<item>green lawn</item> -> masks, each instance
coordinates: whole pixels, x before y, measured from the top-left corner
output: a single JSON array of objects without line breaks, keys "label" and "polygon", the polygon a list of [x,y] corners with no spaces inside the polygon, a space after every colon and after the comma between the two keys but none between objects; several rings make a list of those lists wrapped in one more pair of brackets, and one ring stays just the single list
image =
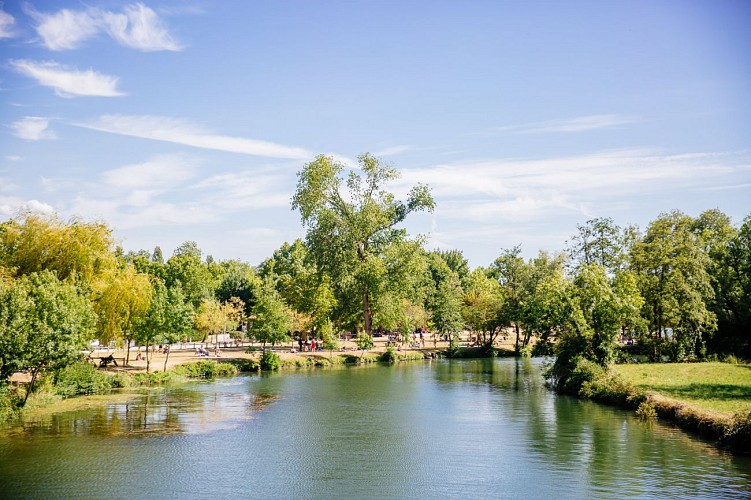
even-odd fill
[{"label": "green lawn", "polygon": [[699,410],[730,415],[738,411],[751,411],[751,365],[736,365],[725,363],[714,362],[708,363],[642,364],[628,364],[615,366],[615,371],[631,384],[647,391],[657,393],[686,403]]}]

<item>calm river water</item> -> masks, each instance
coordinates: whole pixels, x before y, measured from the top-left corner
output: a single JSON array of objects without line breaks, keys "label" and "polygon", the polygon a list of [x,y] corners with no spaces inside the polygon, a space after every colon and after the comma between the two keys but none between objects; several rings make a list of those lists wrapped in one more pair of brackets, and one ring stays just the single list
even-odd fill
[{"label": "calm river water", "polygon": [[751,498],[751,459],[729,455],[666,425],[642,423],[627,412],[557,396],[544,389],[538,361],[501,359],[494,360],[442,361],[240,377],[155,391],[126,403],[61,414],[0,431],[0,498],[590,498]]}]

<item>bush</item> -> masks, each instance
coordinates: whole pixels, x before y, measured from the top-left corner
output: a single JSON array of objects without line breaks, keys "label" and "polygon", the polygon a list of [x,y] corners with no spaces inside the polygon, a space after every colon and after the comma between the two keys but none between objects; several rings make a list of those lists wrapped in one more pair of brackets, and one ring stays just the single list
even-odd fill
[{"label": "bush", "polygon": [[531,353],[532,357],[541,357],[552,356],[554,353],[554,346],[549,340],[545,340],[536,343],[533,347]]},{"label": "bush", "polygon": [[720,441],[721,445],[734,450],[749,453],[751,449],[751,412],[736,414],[731,422],[726,428]]},{"label": "bush", "polygon": [[98,370],[94,365],[86,362],[78,362],[61,369],[56,373],[54,385],[56,393],[63,397],[69,397],[77,395],[101,393],[111,388],[110,378],[106,375]]},{"label": "bush", "polygon": [[400,358],[396,352],[393,348],[389,348],[381,354],[379,358],[381,362],[391,363],[395,363]]},{"label": "bush", "polygon": [[23,402],[23,398],[17,388],[7,384],[0,384],[0,422],[10,420],[14,418],[18,415],[20,406]]},{"label": "bush", "polygon": [[260,361],[260,366],[261,370],[266,371],[275,371],[280,369],[281,365],[281,360],[278,354],[272,351],[264,351]]},{"label": "bush", "polygon": [[657,414],[655,406],[653,403],[646,401],[642,401],[635,413],[637,417],[643,420],[654,420],[657,418]]},{"label": "bush", "polygon": [[219,363],[208,360],[202,360],[194,363],[190,363],[179,365],[173,368],[172,373],[191,378],[212,378],[218,376],[227,376],[236,375],[239,371],[238,367],[230,363]]}]

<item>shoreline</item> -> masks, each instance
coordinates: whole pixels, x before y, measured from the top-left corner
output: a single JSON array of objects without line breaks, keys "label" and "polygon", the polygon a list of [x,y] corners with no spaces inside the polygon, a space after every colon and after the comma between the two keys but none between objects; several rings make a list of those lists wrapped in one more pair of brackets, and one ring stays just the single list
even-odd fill
[{"label": "shoreline", "polygon": [[[732,415],[704,411],[696,408],[689,402],[672,398],[656,392],[644,391],[630,384],[624,382],[612,387],[608,386],[596,388],[589,394],[577,394],[578,399],[589,399],[600,404],[616,407],[633,412],[646,404],[653,409],[656,417],[675,426],[683,431],[709,440],[717,449],[745,455],[751,454],[751,411],[742,411]],[[356,349],[353,341],[346,342],[344,351],[290,352],[290,346],[266,347],[279,355],[282,370],[293,369],[328,368],[358,364],[372,364],[381,362],[380,356],[387,350],[384,340],[365,352]],[[155,352],[150,362],[150,375],[155,376],[159,373],[172,373],[177,366],[204,361],[232,364],[244,372],[260,370],[258,363],[261,357],[262,347],[258,345],[220,349],[220,356],[197,356],[194,350],[186,348],[170,352],[166,372],[163,371],[165,355]],[[108,404],[134,395],[143,389],[163,387],[157,383],[130,387],[104,394],[81,395],[58,400],[51,404],[35,407],[23,412],[20,418],[37,418],[41,415],[101,404]],[[412,348],[396,351],[399,361],[418,361],[441,355],[448,346],[448,342],[438,342],[436,347]],[[111,376],[121,373],[129,377],[147,373],[145,360],[131,361],[128,366],[109,366],[98,370]],[[506,349],[500,348],[506,354],[513,353],[513,342]],[[461,347],[463,353],[472,353],[471,348]],[[246,352],[249,346],[258,350]],[[186,377],[189,381],[199,379]]]}]

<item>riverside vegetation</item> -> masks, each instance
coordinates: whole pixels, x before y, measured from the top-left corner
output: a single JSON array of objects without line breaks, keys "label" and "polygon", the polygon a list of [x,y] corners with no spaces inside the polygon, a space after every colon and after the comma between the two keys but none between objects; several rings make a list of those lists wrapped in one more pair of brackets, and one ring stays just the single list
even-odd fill
[{"label": "riverside vegetation", "polygon": [[[727,357],[751,359],[751,214],[738,226],[719,210],[708,210],[694,218],[677,210],[661,214],[645,228],[620,227],[608,218],[592,219],[579,226],[563,252],[523,259],[520,246],[506,249],[489,265],[471,270],[460,250],[426,251],[423,237],[411,237],[401,226],[410,214],[436,207],[428,186],[416,185],[402,202],[385,188],[399,173],[367,153],[352,172],[329,156],[319,156],[301,169],[292,205],[307,230],[306,239],[284,244],[256,267],[240,260],[217,261],[203,254],[195,242],[186,241],[166,260],[160,248],[126,252],[116,245],[108,224],[26,212],[0,224],[0,390],[3,408],[11,414],[30,401],[30,395],[47,391],[50,383],[62,381],[61,391],[78,392],[73,381],[87,369],[75,364],[91,339],[118,346],[168,344],[191,339],[217,343],[222,335],[274,345],[296,336],[318,339],[327,350],[334,350],[342,332],[351,332],[364,347],[375,330],[388,330],[405,342],[418,327],[450,342],[449,356],[459,354],[458,333],[469,330],[477,352],[494,356],[499,338],[511,335],[516,355],[556,355],[547,375],[556,391],[603,399],[622,399],[628,406],[648,402],[660,413],[659,403],[641,397],[647,386],[630,385],[611,371],[612,363],[641,357],[655,361],[703,361]],[[749,416],[739,416],[724,428],[747,435]],[[23,388],[9,386],[9,377],[16,372],[28,372],[31,381]],[[155,374],[147,360],[145,380],[178,376],[175,372]],[[94,376],[80,387],[95,389],[105,382]]]}]

